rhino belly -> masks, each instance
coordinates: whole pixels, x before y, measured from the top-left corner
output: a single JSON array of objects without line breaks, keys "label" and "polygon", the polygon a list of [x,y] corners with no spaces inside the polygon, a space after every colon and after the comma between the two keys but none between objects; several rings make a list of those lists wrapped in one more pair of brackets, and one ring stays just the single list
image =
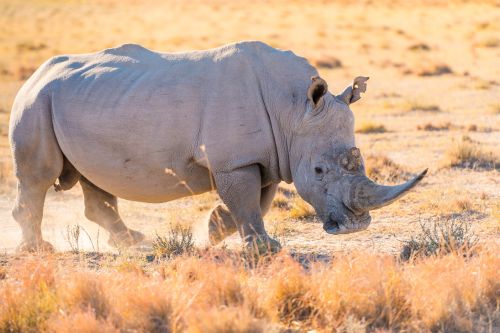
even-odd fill
[{"label": "rhino belly", "polygon": [[142,126],[133,119],[113,119],[86,117],[80,117],[74,112],[64,112],[60,110],[54,120],[54,127],[59,144],[64,154],[80,173],[97,186],[118,197],[134,201],[151,202],[163,202],[212,190],[208,169],[195,162],[193,155],[195,138],[190,135],[192,131],[190,126],[170,126],[167,119],[159,119],[155,122],[162,124],[161,129],[150,126]]}]

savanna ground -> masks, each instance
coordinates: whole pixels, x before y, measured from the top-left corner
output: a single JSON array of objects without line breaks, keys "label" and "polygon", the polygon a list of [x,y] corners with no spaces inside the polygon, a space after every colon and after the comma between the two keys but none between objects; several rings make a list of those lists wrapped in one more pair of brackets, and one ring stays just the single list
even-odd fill
[{"label": "savanna ground", "polygon": [[[112,1],[30,1],[0,0],[0,252],[0,332],[48,331],[269,332],[318,330],[344,332],[385,331],[499,331],[500,265],[498,254],[500,223],[500,6],[493,1],[471,3],[458,1],[370,2],[342,1]],[[373,222],[367,231],[334,237],[323,232],[310,207],[297,197],[292,186],[283,185],[266,220],[268,231],[282,242],[287,250],[274,257],[257,260],[240,253],[238,236],[232,237],[222,247],[207,249],[206,221],[218,198],[214,193],[157,205],[120,201],[120,211],[129,226],[147,234],[153,241],[158,234],[169,236],[172,225],[192,226],[197,249],[168,260],[147,246],[133,250],[113,250],[106,245],[107,235],[84,218],[82,193],[78,186],[64,194],[48,191],[43,227],[44,236],[62,252],[54,255],[16,255],[12,252],[22,236],[10,213],[15,191],[7,137],[10,106],[19,87],[41,63],[54,54],[91,52],[129,42],[164,51],[212,48],[232,41],[257,39],[308,58],[317,67],[333,93],[340,93],[357,75],[369,75],[368,92],[352,107],[357,121],[357,144],[364,155],[369,175],[382,183],[397,183],[428,167],[430,173],[410,195],[372,214]],[[405,240],[420,233],[423,225],[451,222],[469,227],[479,240],[472,252],[454,248],[453,253],[401,261],[399,256]],[[74,236],[75,226],[81,226],[78,242]]]}]

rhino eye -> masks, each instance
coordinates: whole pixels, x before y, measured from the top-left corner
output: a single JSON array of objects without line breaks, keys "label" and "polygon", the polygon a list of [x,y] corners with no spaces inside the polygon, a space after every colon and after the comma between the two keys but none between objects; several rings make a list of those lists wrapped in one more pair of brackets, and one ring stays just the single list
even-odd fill
[{"label": "rhino eye", "polygon": [[318,175],[322,175],[323,173],[323,169],[320,167],[315,167],[315,169],[314,169],[316,174]]}]

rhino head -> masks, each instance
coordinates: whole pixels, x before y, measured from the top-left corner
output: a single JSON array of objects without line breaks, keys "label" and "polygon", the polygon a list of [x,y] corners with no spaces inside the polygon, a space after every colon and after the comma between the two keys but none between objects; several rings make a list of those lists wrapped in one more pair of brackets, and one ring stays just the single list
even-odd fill
[{"label": "rhino head", "polygon": [[349,105],[360,99],[360,94],[366,91],[367,76],[355,78],[353,85],[347,88],[342,94],[335,96],[329,93],[327,83],[319,77],[313,77],[307,93],[306,109],[295,122],[290,148],[290,162],[292,177],[299,195],[313,206],[323,221],[323,227],[326,232],[332,234],[350,233],[366,229],[371,221],[369,211],[383,207],[393,202],[408,192],[423,178],[427,170],[402,185],[385,186],[374,183],[366,175],[363,160],[359,149],[355,147],[354,130],[354,116]]}]

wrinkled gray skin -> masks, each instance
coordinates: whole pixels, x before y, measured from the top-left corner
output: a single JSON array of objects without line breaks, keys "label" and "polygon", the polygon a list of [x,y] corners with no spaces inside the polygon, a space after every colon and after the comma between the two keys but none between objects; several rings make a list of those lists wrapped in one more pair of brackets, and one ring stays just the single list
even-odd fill
[{"label": "wrinkled gray skin", "polygon": [[354,142],[354,118],[348,104],[356,101],[366,88],[366,78],[360,77],[339,96],[330,95],[326,84],[306,61],[289,51],[277,50],[259,42],[242,42],[211,50],[182,53],[158,53],[130,44],[92,54],[57,56],[41,66],[19,91],[13,107],[9,132],[19,193],[12,214],[23,230],[23,240],[19,250],[49,250],[53,247],[42,239],[41,226],[46,191],[53,184],[57,190],[67,190],[80,181],[84,196],[86,217],[110,231],[110,244],[129,245],[142,241],[144,235],[125,226],[118,212],[117,197],[144,202],[163,202],[216,189],[224,204],[215,208],[209,219],[209,238],[214,245],[237,230],[246,243],[263,251],[279,249],[279,244],[267,235],[263,222],[280,181],[294,182],[300,195],[312,204],[324,222],[324,230],[333,234],[364,230],[370,222],[368,211],[392,202],[416,184],[423,175],[399,187],[383,187],[372,183],[365,177],[361,158]]}]

